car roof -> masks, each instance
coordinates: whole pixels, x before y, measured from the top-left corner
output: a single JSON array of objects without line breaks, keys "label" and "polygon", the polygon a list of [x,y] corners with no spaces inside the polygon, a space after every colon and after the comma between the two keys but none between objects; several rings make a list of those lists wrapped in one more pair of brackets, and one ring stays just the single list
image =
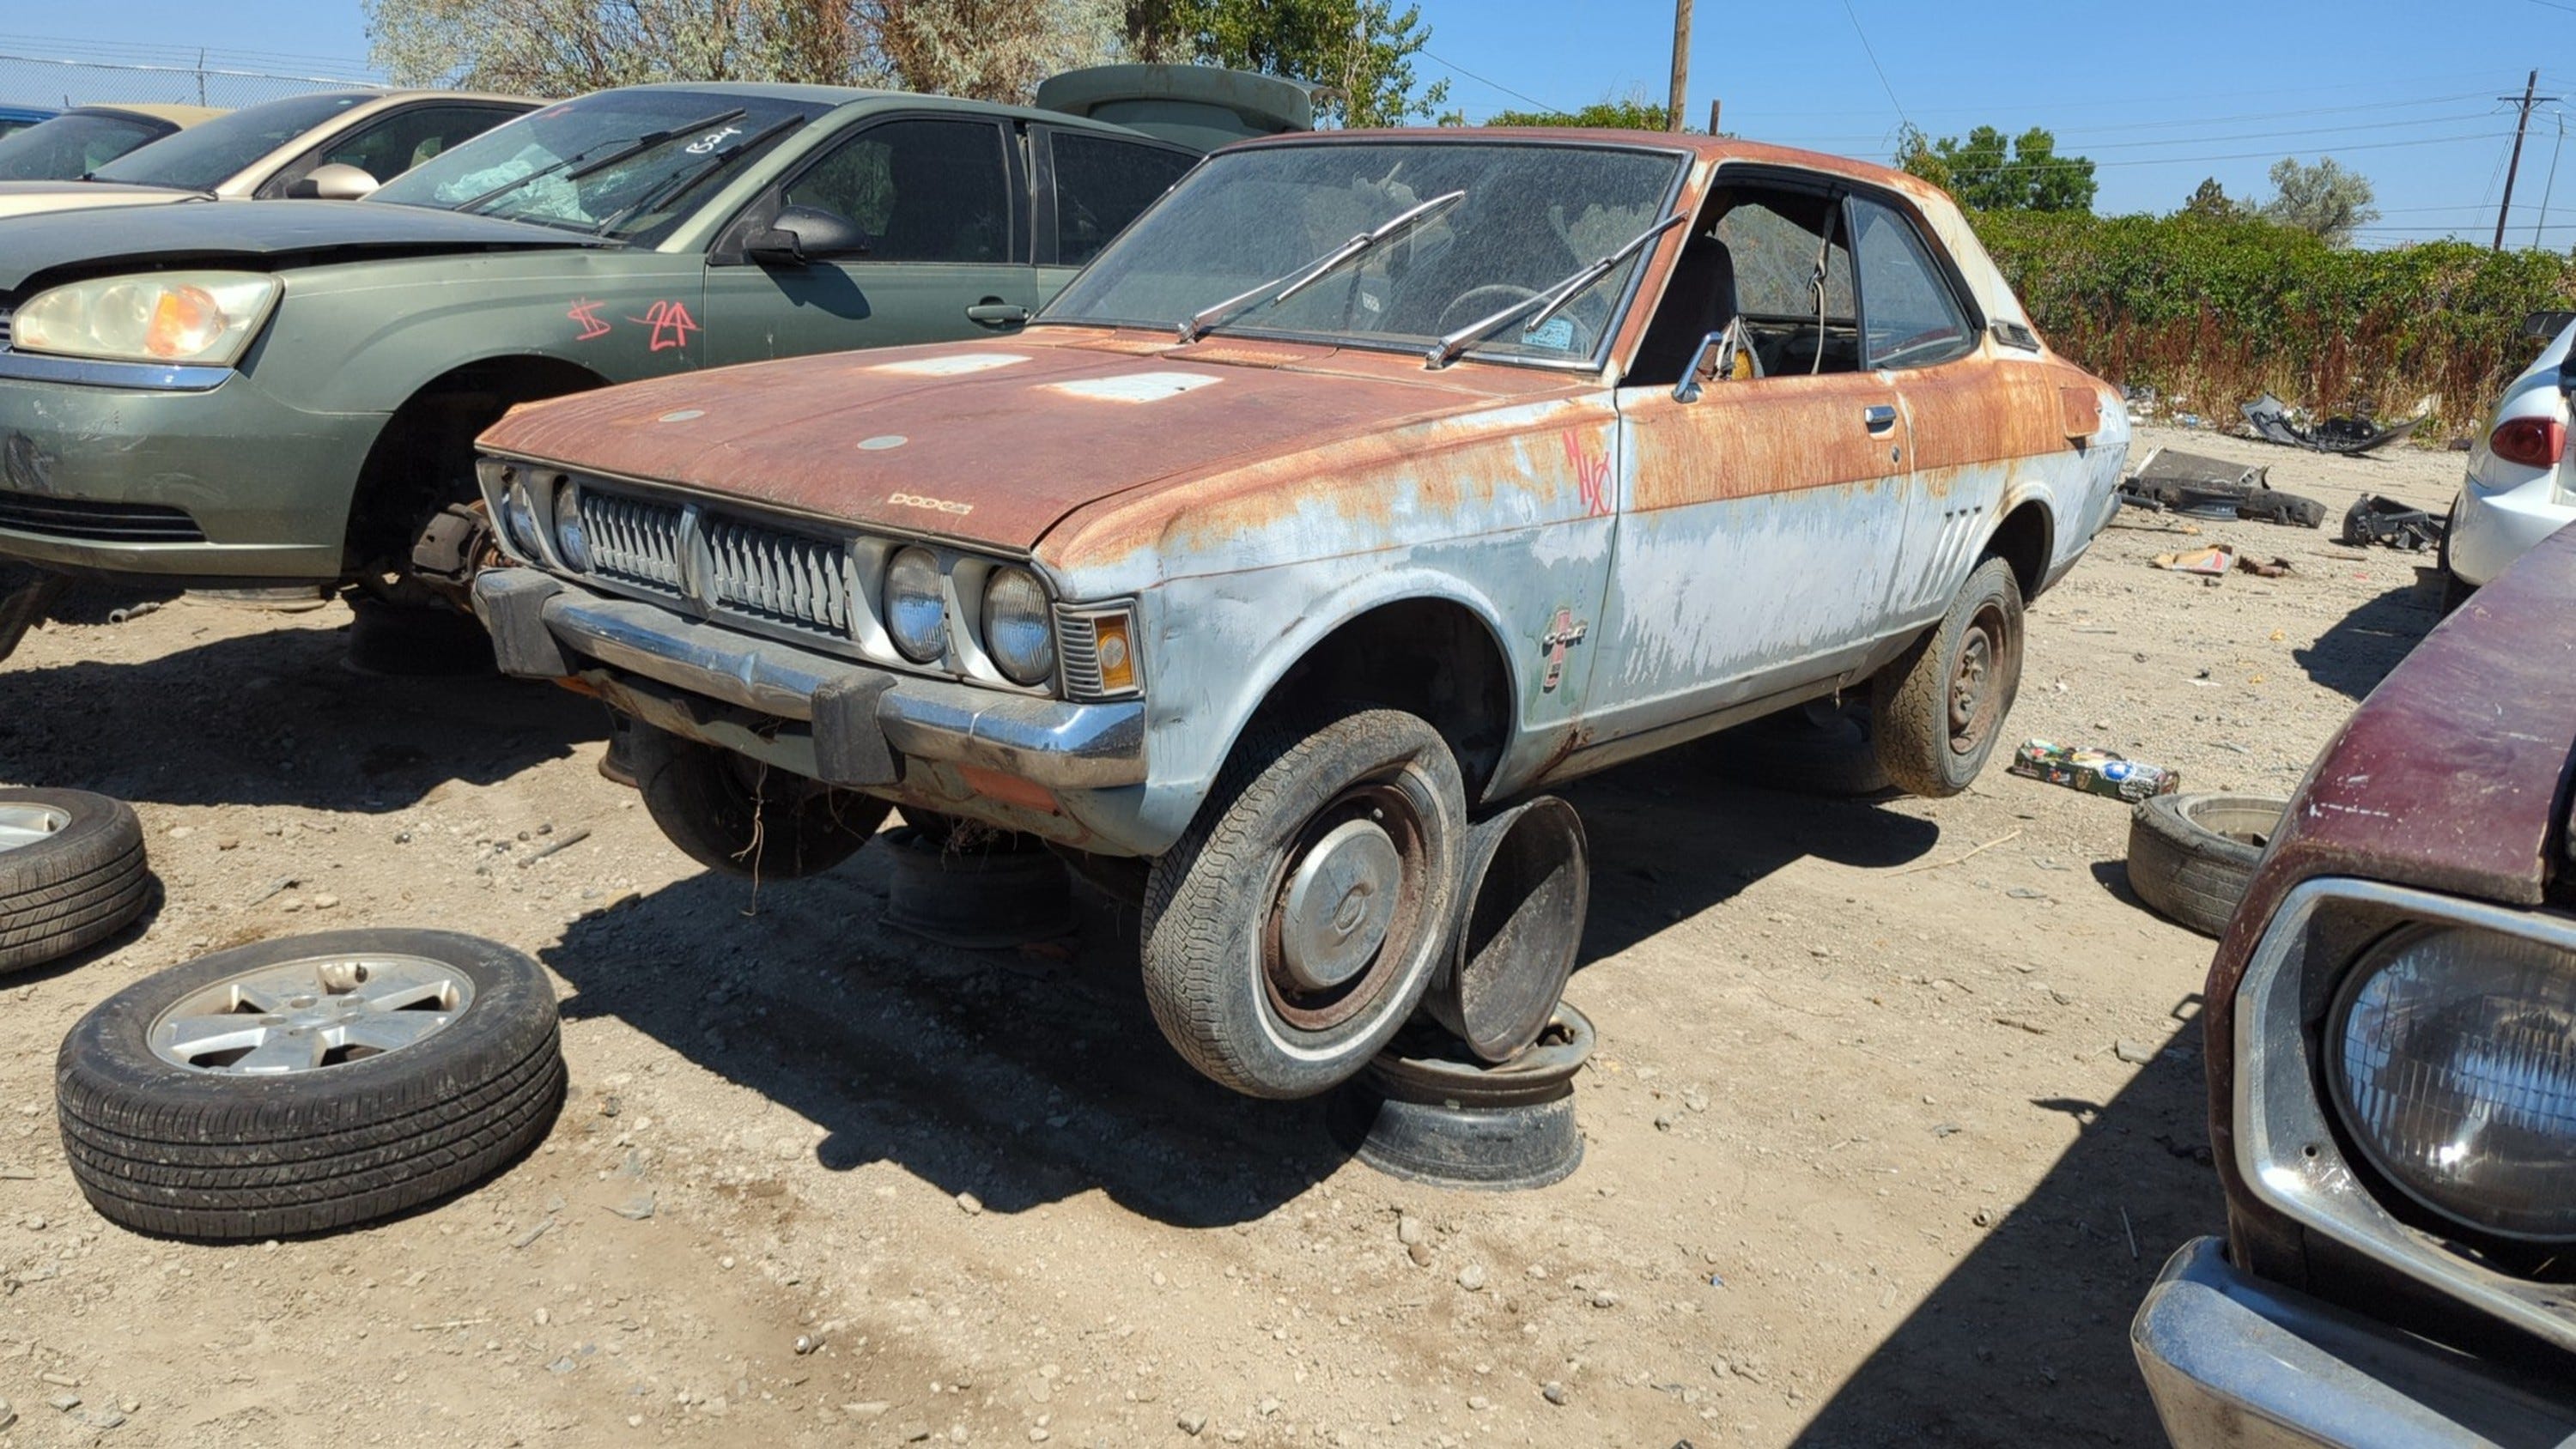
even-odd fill
[{"label": "car roof", "polygon": [[1036,121],[1063,127],[1096,130],[1133,138],[1155,139],[1131,128],[1058,111],[1005,103],[898,90],[771,82],[711,81],[707,82],[660,82],[612,89],[623,91],[667,91],[769,98],[844,107],[870,103],[897,103],[908,109],[949,110],[983,116],[999,116]]},{"label": "car roof", "polygon": [[137,115],[165,121],[184,127],[227,114],[228,109],[190,105],[147,103],[100,102],[84,104],[73,108],[63,114],[98,114],[103,113]]}]

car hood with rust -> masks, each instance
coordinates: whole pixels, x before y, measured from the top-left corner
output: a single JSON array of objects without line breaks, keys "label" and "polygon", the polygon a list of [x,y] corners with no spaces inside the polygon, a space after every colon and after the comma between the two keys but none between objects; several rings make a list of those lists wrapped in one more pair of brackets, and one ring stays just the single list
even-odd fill
[{"label": "car hood with rust", "polygon": [[652,381],[524,405],[481,437],[486,451],[578,471],[672,486],[839,523],[937,535],[1004,550],[1027,551],[1076,508],[1141,488],[1203,476],[1516,399],[1573,389],[1569,376],[1483,366],[1432,372],[1415,359],[1217,340],[1185,347],[1164,339],[1044,329],[1006,342],[904,348],[787,360]]},{"label": "car hood with rust", "polygon": [[572,231],[430,208],[383,203],[306,200],[240,200],[217,203],[71,210],[0,221],[0,294],[18,292],[32,281],[42,284],[141,266],[244,266],[266,270],[300,264],[450,253],[619,245]]}]

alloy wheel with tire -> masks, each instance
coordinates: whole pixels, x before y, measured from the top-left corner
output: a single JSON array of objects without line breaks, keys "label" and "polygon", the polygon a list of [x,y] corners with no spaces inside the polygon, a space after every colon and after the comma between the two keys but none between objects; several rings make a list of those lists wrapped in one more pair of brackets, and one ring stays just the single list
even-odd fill
[{"label": "alloy wheel with tire", "polygon": [[2024,607],[2021,590],[2008,562],[1989,557],[1971,572],[1940,624],[1878,676],[1874,686],[1872,735],[1879,760],[1895,787],[1919,796],[1941,798],[1961,793],[1976,778],[2001,738],[2018,689],[2023,649]]},{"label": "alloy wheel with tire", "polygon": [[2133,812],[2125,870],[2132,890],[2152,909],[2176,922],[2210,937],[2222,935],[2249,885],[2267,843],[2278,828],[2287,803],[2277,799],[2210,794],[2158,795],[2140,803]]},{"label": "alloy wheel with tire", "polygon": [[1142,919],[1144,979],[1149,1003],[1164,1034],[1191,1064],[1217,1082],[1256,1097],[1293,1098],[1321,1093],[1357,1073],[1414,1011],[1435,972],[1459,891],[1466,812],[1460,772],[1449,745],[1427,721],[1399,710],[1361,710],[1309,729],[1267,720],[1247,732],[1189,830],[1152,868]]},{"label": "alloy wheel with tire", "polygon": [[649,814],[670,841],[702,865],[733,875],[787,880],[817,874],[845,861],[871,839],[892,809],[891,803],[857,792],[836,789],[729,751],[683,737],[636,720],[628,729],[626,758]]},{"label": "alloy wheel with tire", "polygon": [[421,930],[354,930],[262,942],[185,962],[114,994],[75,1025],[57,1056],[57,1112],[72,1176],[101,1215],[138,1231],[209,1240],[281,1236],[338,1229],[430,1203],[480,1181],[539,1142],[553,1122],[566,1086],[554,996],[543,970],[528,956],[470,936]]},{"label": "alloy wheel with tire", "polygon": [[45,789],[0,789],[0,974],[55,961],[115,935],[141,914],[149,902],[151,889],[141,824],[131,807],[119,800],[84,791]]}]

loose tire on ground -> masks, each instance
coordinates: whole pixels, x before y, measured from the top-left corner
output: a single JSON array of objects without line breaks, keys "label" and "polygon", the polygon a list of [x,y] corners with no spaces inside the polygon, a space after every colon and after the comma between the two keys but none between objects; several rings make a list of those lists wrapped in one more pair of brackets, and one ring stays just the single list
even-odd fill
[{"label": "loose tire on ground", "polygon": [[129,805],[109,797],[75,790],[0,789],[0,975],[50,962],[111,937],[131,923],[147,906],[152,890],[140,822]]},{"label": "loose tire on ground", "polygon": [[2223,934],[2249,884],[2265,844],[2278,827],[2287,802],[2275,799],[2207,794],[2152,796],[2134,809],[2128,847],[2127,873],[2131,889],[2156,912],[2212,938]]},{"label": "loose tire on ground", "polygon": [[[1424,719],[1394,710],[1361,710],[1315,727],[1260,721],[1241,740],[1194,823],[1152,869],[1140,923],[1147,1002],[1166,1037],[1195,1068],[1223,1085],[1260,1098],[1295,1098],[1321,1093],[1357,1073],[1414,1011],[1433,975],[1455,913],[1467,821],[1461,777],[1450,747]],[[1347,873],[1322,868],[1335,861],[1351,862]]]},{"label": "loose tire on ground", "polygon": [[869,841],[891,811],[891,803],[856,792],[837,789],[638,721],[629,728],[626,759],[650,815],[673,844],[704,866],[730,874],[768,879],[792,879],[817,874],[844,861]]},{"label": "loose tire on ground", "polygon": [[534,960],[496,944],[442,931],[354,930],[258,943],[196,959],[136,983],[99,1004],[65,1038],[57,1062],[58,1117],[69,1167],[86,1197],[105,1218],[143,1232],[198,1239],[268,1238],[341,1229],[435,1201],[480,1181],[539,1142],[555,1119],[566,1085],[553,991]]},{"label": "loose tire on ground", "polygon": [[1872,692],[1873,736],[1878,758],[1895,787],[1921,797],[1942,798],[1960,793],[1972,783],[2001,738],[2018,686],[2023,646],[2023,598],[2009,563],[1990,557],[1972,571],[1940,624],[1878,675]]}]

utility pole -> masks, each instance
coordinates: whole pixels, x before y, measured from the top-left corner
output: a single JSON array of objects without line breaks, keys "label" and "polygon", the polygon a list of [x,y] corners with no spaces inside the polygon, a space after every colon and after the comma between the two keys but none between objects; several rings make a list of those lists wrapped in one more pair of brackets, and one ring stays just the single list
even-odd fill
[{"label": "utility pole", "polygon": [[2492,249],[2501,252],[2520,157],[2531,112],[2537,102],[2536,91],[2537,69],[2530,72],[2525,91],[2517,103],[2512,96],[2498,97],[2505,102],[2518,104],[2518,122],[2504,187]]},{"label": "utility pole", "polygon": [[1679,132],[1684,128],[1684,108],[1686,100],[1688,59],[1693,0],[1676,0],[1676,13],[1668,107],[1668,131]]},{"label": "utility pole", "polygon": [[2533,246],[2535,250],[2542,248],[2547,216],[2554,191],[2554,182],[2565,139],[2565,117],[2563,112],[2556,114],[2557,136],[2553,149],[2551,165],[2538,220],[2535,229]]},{"label": "utility pole", "polygon": [[1721,134],[1722,98],[1711,98],[1708,134],[1714,137]]}]

